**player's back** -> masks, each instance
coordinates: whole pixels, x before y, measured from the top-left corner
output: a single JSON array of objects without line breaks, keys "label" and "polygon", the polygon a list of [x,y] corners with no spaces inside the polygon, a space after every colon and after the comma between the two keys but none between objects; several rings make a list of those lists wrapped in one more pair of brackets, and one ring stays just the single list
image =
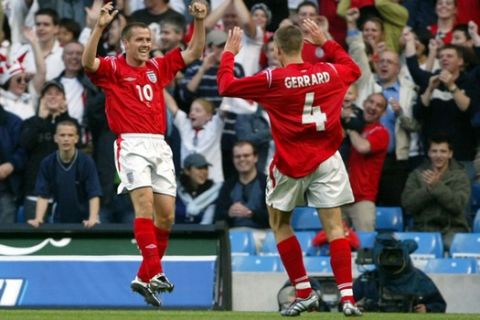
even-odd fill
[{"label": "player's back", "polygon": [[302,64],[291,64],[286,67],[265,72],[270,86],[268,94],[258,99],[270,115],[272,126],[272,133],[276,144],[277,152],[276,159],[279,169],[284,173],[293,177],[301,177],[315,170],[318,165],[336,152],[342,141],[340,118],[342,101],[348,86],[340,79],[340,75],[334,65],[326,63],[320,63],[313,65],[305,63]]}]

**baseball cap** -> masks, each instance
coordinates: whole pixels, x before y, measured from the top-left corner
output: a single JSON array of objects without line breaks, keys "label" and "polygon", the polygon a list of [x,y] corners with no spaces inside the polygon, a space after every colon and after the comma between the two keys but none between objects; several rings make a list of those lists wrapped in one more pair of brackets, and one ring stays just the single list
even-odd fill
[{"label": "baseball cap", "polygon": [[54,86],[58,88],[64,94],[65,94],[65,90],[63,84],[60,82],[55,80],[46,81],[41,90],[41,96],[43,96],[49,87]]},{"label": "baseball cap", "polygon": [[215,29],[215,30],[210,31],[207,35],[206,41],[207,45],[212,45],[218,46],[226,43],[227,38],[227,34],[224,31]]},{"label": "baseball cap", "polygon": [[183,167],[185,168],[194,167],[198,168],[210,166],[212,165],[206,160],[204,156],[198,153],[193,153],[195,154],[191,154],[184,159]]}]

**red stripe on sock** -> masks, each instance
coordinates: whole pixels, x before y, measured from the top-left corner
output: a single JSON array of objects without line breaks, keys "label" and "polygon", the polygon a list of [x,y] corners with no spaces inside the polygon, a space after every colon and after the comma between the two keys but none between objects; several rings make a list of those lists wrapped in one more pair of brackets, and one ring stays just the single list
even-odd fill
[{"label": "red stripe on sock", "polygon": [[[352,280],[351,257],[351,249],[349,241],[345,238],[333,240],[330,244],[331,266],[336,280],[337,286],[340,291],[348,290],[352,290]],[[354,299],[352,295],[346,295],[341,297],[341,302],[348,301],[355,303]]]},{"label": "red stripe on sock", "polygon": [[155,226],[154,227],[155,232],[158,248],[158,252],[160,260],[160,272],[164,273],[163,272],[162,259],[165,254],[166,250],[167,250],[170,231],[166,229],[161,229]]},{"label": "red stripe on sock", "polygon": [[[302,253],[300,245],[296,236],[293,236],[285,240],[284,240],[277,244],[277,248],[288,275],[291,283],[295,286],[300,283],[305,282],[309,282],[304,265]],[[304,289],[297,289],[296,292],[297,297],[302,298],[307,298],[313,290],[310,288],[306,288]]]},{"label": "red stripe on sock", "polygon": [[142,281],[147,282],[154,276],[160,272],[160,261],[157,247],[157,243],[154,231],[152,219],[144,218],[136,218],[134,221],[134,235],[143,258],[141,265],[137,274]]}]

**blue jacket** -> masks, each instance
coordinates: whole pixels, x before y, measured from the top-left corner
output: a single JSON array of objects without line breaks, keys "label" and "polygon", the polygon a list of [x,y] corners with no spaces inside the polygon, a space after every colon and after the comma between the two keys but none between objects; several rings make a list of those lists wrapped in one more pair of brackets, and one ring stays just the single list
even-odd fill
[{"label": "blue jacket", "polygon": [[26,154],[23,148],[21,148],[19,142],[22,125],[22,121],[20,118],[13,114],[4,110],[0,104],[0,164],[10,162],[14,167],[14,171],[7,179],[7,183],[11,191],[15,197],[20,198],[21,194],[22,171],[24,168],[26,160]]}]

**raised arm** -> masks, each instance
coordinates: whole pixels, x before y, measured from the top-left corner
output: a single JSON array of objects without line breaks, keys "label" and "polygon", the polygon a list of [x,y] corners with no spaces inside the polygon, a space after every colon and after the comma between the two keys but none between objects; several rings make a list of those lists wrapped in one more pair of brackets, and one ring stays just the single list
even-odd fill
[{"label": "raised arm", "polygon": [[45,61],[43,58],[39,44],[38,39],[35,33],[32,28],[24,28],[23,34],[30,44],[32,48],[34,56],[35,62],[36,72],[33,78],[33,84],[35,91],[39,94],[42,88],[46,78],[46,70]]},{"label": "raised arm", "polygon": [[168,108],[174,117],[179,109],[179,108],[174,98],[169,94],[167,90],[164,89],[163,94],[164,92],[164,95],[165,103]]},{"label": "raised arm", "polygon": [[194,17],[194,32],[191,40],[187,48],[182,52],[182,56],[185,63],[187,65],[200,58],[203,52],[205,44],[205,19],[207,15],[207,7],[203,0],[194,0],[189,7],[190,14]]},{"label": "raised arm", "polygon": [[113,10],[113,6],[112,2],[108,2],[101,9],[99,17],[91,34],[86,44],[85,49],[82,56],[82,64],[86,70],[92,72],[96,72],[100,65],[100,60],[96,56],[97,49],[98,43],[105,28],[110,22],[114,19],[118,12],[118,10]]},{"label": "raised arm", "polygon": [[327,40],[325,33],[315,22],[309,19],[305,19],[303,22],[303,28],[307,33],[305,37],[307,40],[314,44],[322,47],[326,55],[332,58],[334,64],[344,83],[351,84],[359,78],[361,74],[361,70],[352,59],[339,44],[331,40]]},{"label": "raised arm", "polygon": [[256,25],[253,19],[251,14],[246,6],[244,2],[244,0],[233,0],[234,6],[235,9],[238,15],[239,20],[242,27],[250,38],[255,38],[256,34]]},{"label": "raised arm", "polygon": [[205,26],[208,31],[209,31],[214,28],[214,27],[217,23],[223,16],[228,7],[232,4],[232,0],[225,0],[213,10],[208,15],[205,20]]}]

